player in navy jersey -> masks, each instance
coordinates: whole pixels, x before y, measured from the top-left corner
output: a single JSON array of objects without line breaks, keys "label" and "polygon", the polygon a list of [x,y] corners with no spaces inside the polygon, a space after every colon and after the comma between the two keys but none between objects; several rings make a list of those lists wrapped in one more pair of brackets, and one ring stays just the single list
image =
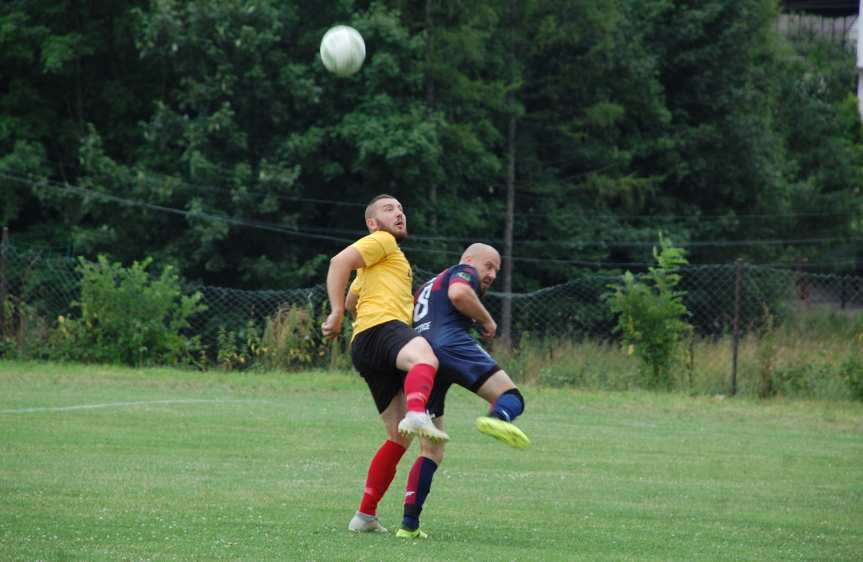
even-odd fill
[{"label": "player in navy jersey", "polygon": [[[427,408],[437,426],[442,430],[445,398],[450,385],[456,384],[476,393],[492,405],[488,414],[477,419],[476,426],[480,431],[517,448],[528,447],[529,441],[525,434],[512,423],[524,410],[524,398],[508,375],[470,334],[470,329],[476,324],[483,340],[492,340],[498,326],[480,299],[495,280],[501,261],[499,253],[489,245],[477,243],[467,247],[458,264],[449,268],[428,281],[416,292],[413,322],[414,330],[428,340],[438,359],[439,367]],[[443,459],[444,443],[421,439],[420,455],[410,471],[406,488],[403,523],[396,536],[407,538],[425,538],[426,534],[419,528],[419,516],[429,491],[434,473]]]}]

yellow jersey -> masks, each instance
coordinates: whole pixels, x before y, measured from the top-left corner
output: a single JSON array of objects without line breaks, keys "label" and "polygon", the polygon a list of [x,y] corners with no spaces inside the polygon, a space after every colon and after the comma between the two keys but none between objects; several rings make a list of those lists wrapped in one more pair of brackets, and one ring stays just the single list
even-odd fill
[{"label": "yellow jersey", "polygon": [[353,337],[364,330],[391,320],[399,320],[410,326],[412,322],[413,308],[412,281],[412,271],[409,263],[391,233],[384,231],[377,231],[356,241],[352,246],[358,250],[362,257],[365,266],[359,269],[349,289],[358,295],[356,317],[353,323]]}]

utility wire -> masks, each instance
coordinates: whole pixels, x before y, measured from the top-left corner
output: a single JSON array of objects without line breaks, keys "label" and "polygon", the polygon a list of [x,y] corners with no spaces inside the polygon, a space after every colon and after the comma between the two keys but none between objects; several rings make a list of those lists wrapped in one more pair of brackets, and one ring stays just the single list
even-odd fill
[{"label": "utility wire", "polygon": [[[587,213],[580,216],[579,220],[590,222],[599,219],[604,220],[639,219],[662,220],[679,220],[683,222],[693,222],[702,223],[706,220],[716,221],[745,219],[746,220],[760,220],[774,218],[823,218],[852,217],[858,215],[854,210],[840,213],[832,212],[825,213],[815,212],[737,214],[663,214],[641,213],[633,214]],[[130,170],[136,177],[151,185],[159,184],[170,181],[178,185],[197,191],[215,191],[234,194],[235,190],[231,188],[185,181],[175,176],[153,172],[146,172],[157,177],[149,177],[139,170]],[[243,190],[247,194],[274,197],[281,200],[326,205],[365,208],[368,202],[362,202],[295,196],[250,190]],[[549,217],[549,212],[520,212],[519,217]],[[544,194],[522,192],[516,196],[539,198]],[[71,165],[49,160],[49,163],[71,169],[78,169]],[[213,165],[214,169],[227,175],[231,173],[230,169]],[[506,212],[502,210],[496,213],[491,208],[484,209],[485,214],[500,215]],[[521,182],[521,187],[536,186],[532,183]],[[593,173],[604,168],[587,172]]]},{"label": "utility wire", "polygon": [[[261,221],[237,218],[218,214],[178,209],[139,201],[103,193],[68,184],[57,184],[47,180],[33,181],[29,179],[0,172],[0,177],[24,183],[36,188],[42,187],[54,190],[103,200],[130,207],[142,208],[181,216],[192,219],[206,219],[238,226],[260,229],[298,237],[338,242],[348,246],[356,240],[288,229],[281,225]],[[648,264],[630,263],[596,262],[580,260],[568,260],[512,256],[512,261],[537,262],[601,267],[642,266]],[[403,250],[407,252],[456,256],[461,256],[461,251],[425,248],[403,245]]]},{"label": "utility wire", "polygon": [[[34,181],[25,177],[0,172],[0,178],[21,182],[36,188],[44,187],[54,190],[108,201],[129,207],[134,207],[172,214],[192,219],[205,219],[241,227],[254,228],[302,238],[314,239],[340,243],[346,245],[352,243],[365,232],[326,230],[323,232],[348,232],[357,235],[351,238],[345,238],[290,228],[274,223],[252,219],[238,218],[220,214],[179,209],[116,196],[68,184],[60,184],[46,180]],[[694,241],[675,244],[677,246],[700,246],[727,247],[769,245],[796,245],[830,243],[840,241],[850,242],[863,240],[856,238],[821,238],[790,240]],[[638,267],[651,265],[643,262],[607,262],[571,259],[541,258],[526,256],[511,256],[513,261],[529,263],[544,263],[601,267]],[[599,245],[613,247],[655,246],[657,242],[622,242],[603,240],[599,241],[574,241],[565,243],[566,247],[575,248]],[[403,250],[410,252],[456,256],[460,256],[460,251],[419,247],[414,245],[406,244]],[[458,238],[411,236],[416,240],[466,242],[477,241]],[[532,241],[519,241],[518,245],[534,243],[547,245],[554,242],[539,240]]]}]

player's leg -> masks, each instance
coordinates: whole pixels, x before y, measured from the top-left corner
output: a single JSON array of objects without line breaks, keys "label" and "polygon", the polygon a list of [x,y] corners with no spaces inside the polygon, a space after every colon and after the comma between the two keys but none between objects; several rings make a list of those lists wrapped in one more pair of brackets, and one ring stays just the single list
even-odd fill
[{"label": "player's leg", "polygon": [[386,332],[372,328],[357,335],[351,345],[351,355],[354,366],[366,382],[386,431],[387,438],[375,453],[369,466],[359,509],[350,522],[349,529],[356,532],[386,532],[377,519],[376,510],[379,502],[387,490],[395,476],[397,466],[410,442],[410,438],[401,436],[398,431],[398,423],[403,417],[406,411],[403,389],[403,374],[396,369],[387,352],[388,338]]},{"label": "player's leg", "polygon": [[524,410],[524,399],[511,379],[485,350],[468,335],[464,333],[464,337],[455,337],[445,344],[435,346],[434,351],[439,360],[440,372],[444,372],[456,383],[486,399],[492,406],[489,415],[478,418],[475,423],[480,431],[503,441],[514,447],[521,448],[528,446],[529,441],[522,431],[511,423]]},{"label": "player's leg", "polygon": [[[427,538],[427,534],[420,529],[420,515],[429,493],[435,472],[443,461],[445,442],[421,438],[421,445],[420,454],[414,463],[408,477],[405,494],[404,513],[401,527],[395,535],[402,538]],[[436,427],[443,432],[443,417],[436,417],[433,421]]]},{"label": "player's leg", "polygon": [[528,446],[530,442],[526,435],[516,426],[512,423],[524,410],[524,399],[520,392],[509,376],[503,370],[499,370],[493,374],[476,390],[477,394],[488,401],[491,406],[488,416],[479,417],[476,421],[476,426],[479,431],[496,438],[516,448],[523,448]]},{"label": "player's leg", "polygon": [[491,375],[476,391],[478,395],[488,401],[491,406],[490,415],[506,421],[514,421],[524,410],[524,400],[517,387],[505,371],[501,369]]},{"label": "player's leg", "polygon": [[381,412],[380,416],[386,430],[387,438],[377,451],[370,463],[363,493],[359,508],[349,524],[349,530],[356,532],[388,532],[378,521],[376,511],[378,504],[390,486],[396,474],[397,465],[411,443],[411,437],[399,435],[398,424],[403,417],[406,411],[403,394],[400,389],[391,400],[389,405]]},{"label": "player's leg", "polygon": [[438,361],[430,345],[426,339],[420,336],[415,336],[400,349],[396,358],[396,365],[399,369],[407,372],[404,385],[406,404],[408,412],[400,424],[398,429],[405,435],[417,435],[431,439],[445,441],[449,439],[447,434],[435,426],[426,412],[426,406],[433,387],[438,366]]}]

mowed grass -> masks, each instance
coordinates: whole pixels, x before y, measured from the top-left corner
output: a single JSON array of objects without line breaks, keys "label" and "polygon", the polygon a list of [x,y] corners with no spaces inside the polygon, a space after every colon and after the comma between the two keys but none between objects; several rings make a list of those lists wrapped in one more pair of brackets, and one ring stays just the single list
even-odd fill
[{"label": "mowed grass", "polygon": [[[513,450],[475,432],[471,422],[485,408],[478,398],[460,389],[452,389],[445,420],[452,439],[444,463],[437,472],[421,523],[432,537],[426,541],[405,541],[390,535],[353,535],[345,528],[358,503],[369,459],[384,437],[363,381],[350,373],[203,374],[183,371],[3,362],[0,373],[0,560],[860,560],[863,552],[863,404],[843,402],[761,402],[638,392],[597,392],[526,387],[527,411],[519,423],[534,442],[526,451]],[[396,480],[378,512],[391,529],[399,524],[405,477],[417,453],[416,444],[401,462]]]}]

